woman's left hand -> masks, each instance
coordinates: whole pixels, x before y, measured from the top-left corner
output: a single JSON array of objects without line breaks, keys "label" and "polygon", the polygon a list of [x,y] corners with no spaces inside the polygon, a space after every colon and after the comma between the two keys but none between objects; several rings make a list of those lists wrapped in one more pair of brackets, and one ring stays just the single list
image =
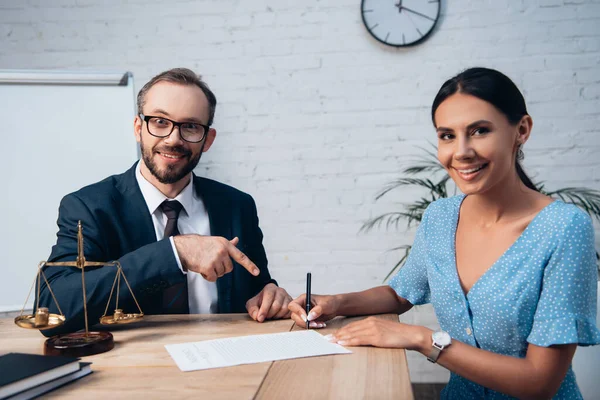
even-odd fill
[{"label": "woman's left hand", "polygon": [[351,323],[340,329],[331,336],[330,341],[345,346],[370,346],[390,348],[402,348],[412,350],[419,350],[431,343],[431,330],[421,326],[410,325],[374,317],[369,317],[365,319]]}]

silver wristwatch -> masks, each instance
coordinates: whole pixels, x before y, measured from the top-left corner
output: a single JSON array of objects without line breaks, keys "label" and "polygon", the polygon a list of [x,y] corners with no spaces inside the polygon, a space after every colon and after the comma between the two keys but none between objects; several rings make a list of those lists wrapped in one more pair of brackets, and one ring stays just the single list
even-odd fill
[{"label": "silver wristwatch", "polygon": [[431,363],[436,363],[439,356],[442,350],[447,347],[451,344],[451,339],[450,335],[446,332],[440,330],[433,333],[432,336],[432,348],[427,358]]}]

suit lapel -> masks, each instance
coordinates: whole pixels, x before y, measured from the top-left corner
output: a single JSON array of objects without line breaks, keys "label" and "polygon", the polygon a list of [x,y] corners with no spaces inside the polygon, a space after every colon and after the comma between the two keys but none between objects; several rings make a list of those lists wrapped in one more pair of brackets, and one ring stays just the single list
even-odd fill
[{"label": "suit lapel", "polygon": [[[211,236],[220,236],[229,240],[232,239],[231,214],[229,205],[230,199],[210,189],[211,181],[198,177],[194,176],[194,188],[197,194],[203,201],[208,214],[211,232]],[[233,273],[228,273],[217,280],[218,302],[219,313],[231,313],[231,301],[233,277]]]},{"label": "suit lapel", "polygon": [[156,236],[153,221],[136,179],[135,173],[137,162],[131,168],[119,177],[116,186],[123,196],[121,200],[120,217],[123,222],[123,226],[127,233],[126,237],[132,238],[131,246],[134,248],[131,251],[148,244],[156,242]]},{"label": "suit lapel", "polygon": [[[132,239],[131,245],[133,250],[156,241],[156,236],[153,222],[135,176],[136,164],[118,178],[116,186],[123,195],[122,202],[120,209],[124,228],[127,232],[125,236]],[[219,236],[232,239],[231,213],[229,204],[231,200],[226,196],[221,196],[218,192],[210,188],[212,181],[194,176],[194,189],[199,197],[203,200],[209,219],[211,236]],[[218,304],[218,313],[230,313],[232,309],[231,301],[233,278],[233,273],[229,273],[217,280]]]}]

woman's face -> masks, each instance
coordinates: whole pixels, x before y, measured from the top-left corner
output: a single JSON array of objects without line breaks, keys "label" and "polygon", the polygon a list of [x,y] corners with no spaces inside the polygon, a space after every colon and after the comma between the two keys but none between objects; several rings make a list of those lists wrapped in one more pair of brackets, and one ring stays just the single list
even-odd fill
[{"label": "woman's face", "polygon": [[442,102],[434,114],[438,141],[438,158],[458,187],[465,194],[479,194],[510,180],[516,176],[515,157],[518,146],[527,140],[531,127],[531,118],[527,115],[516,125],[511,125],[506,116],[488,102],[467,94],[456,93]]}]

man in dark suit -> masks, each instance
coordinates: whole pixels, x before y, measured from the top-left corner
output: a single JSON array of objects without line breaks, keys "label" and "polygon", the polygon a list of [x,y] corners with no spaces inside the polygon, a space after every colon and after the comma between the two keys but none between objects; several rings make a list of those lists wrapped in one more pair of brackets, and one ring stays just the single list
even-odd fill
[{"label": "man in dark suit", "polygon": [[[138,113],[134,121],[134,132],[142,153],[142,159],[123,174],[115,175],[64,197],[59,208],[57,243],[53,247],[49,262],[72,261],[77,258],[77,223],[82,220],[85,258],[91,261],[119,261],[144,314],[190,313],[237,313],[247,311],[255,321],[289,317],[288,304],[292,298],[270,277],[255,204],[251,196],[229,186],[192,174],[203,152],[209,151],[217,132],[211,127],[217,100],[205,83],[190,70],[178,68],[158,74],[142,88],[138,96]],[[44,332],[47,336],[84,328],[84,311],[81,293],[81,271],[71,267],[48,266],[44,272],[67,320],[63,326]],[[88,319],[92,325],[104,314],[117,269],[106,267],[85,268]],[[137,312],[137,307],[122,281],[118,304],[126,312]],[[42,279],[39,305],[49,307],[51,312],[58,312],[50,291]]]}]

